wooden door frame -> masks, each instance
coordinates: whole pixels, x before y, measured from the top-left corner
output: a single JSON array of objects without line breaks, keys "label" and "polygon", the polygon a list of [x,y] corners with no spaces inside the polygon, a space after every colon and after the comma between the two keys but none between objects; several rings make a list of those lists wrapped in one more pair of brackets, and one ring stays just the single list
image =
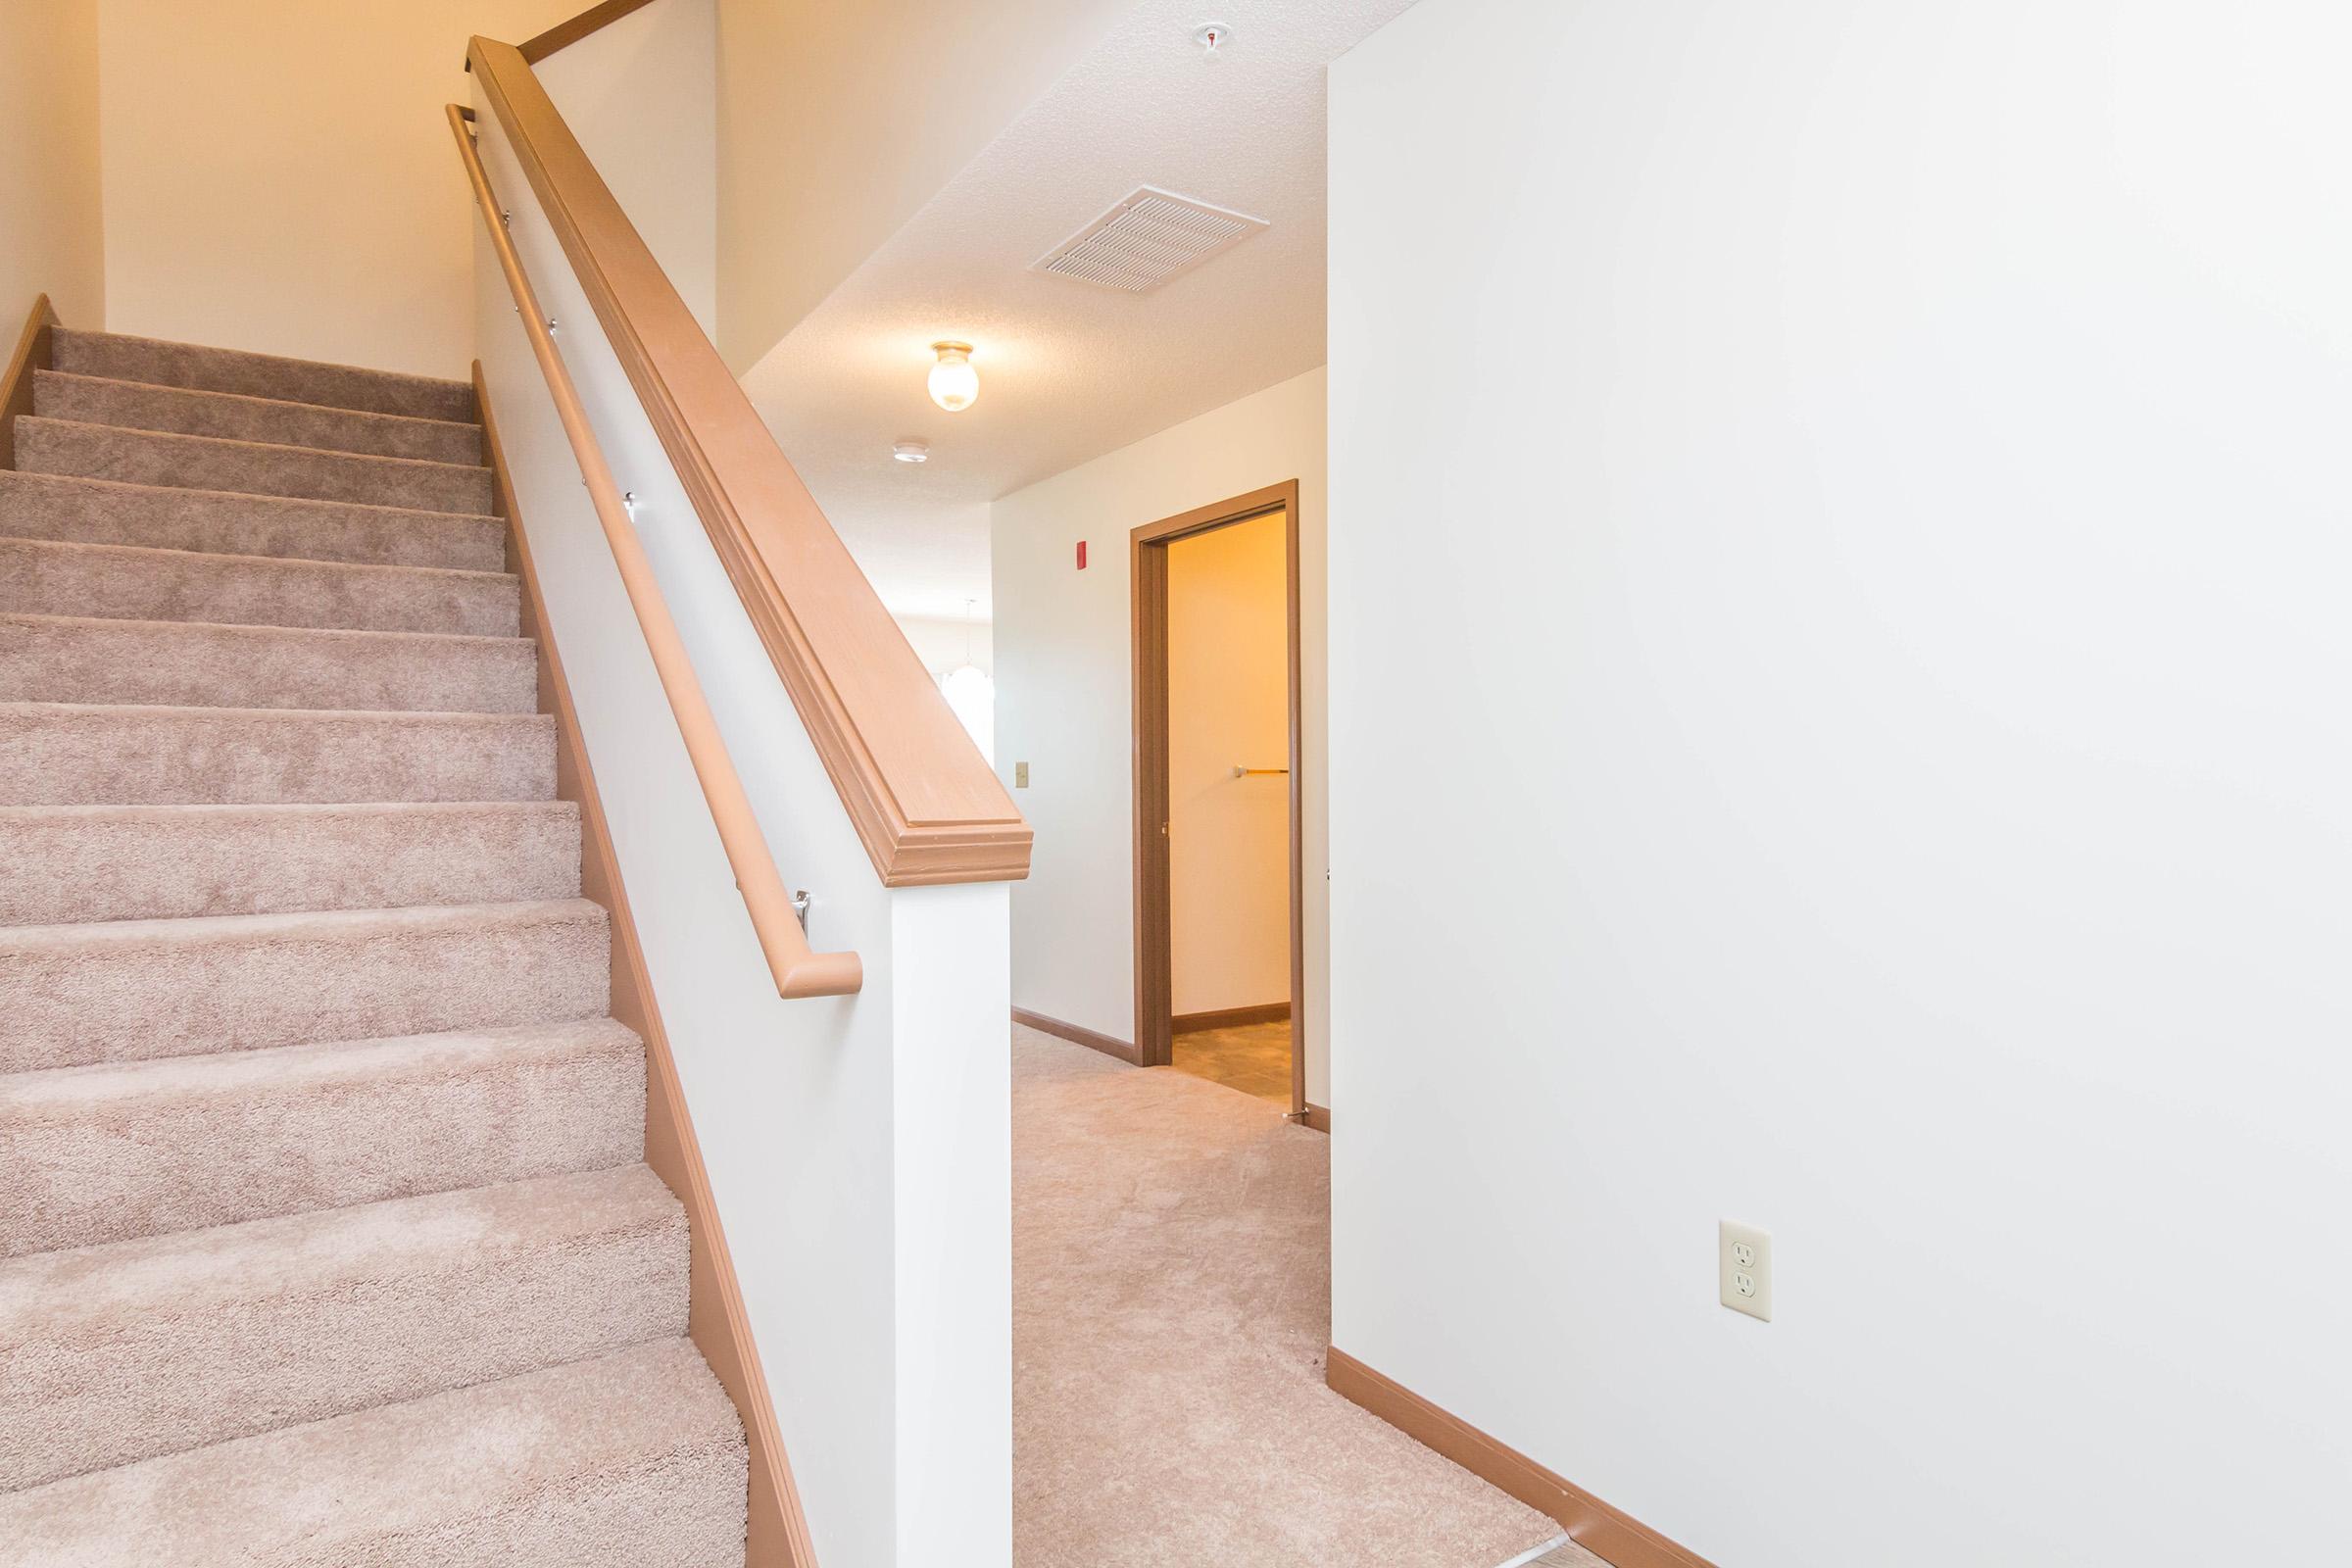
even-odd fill
[{"label": "wooden door frame", "polygon": [[1172,896],[1169,850],[1164,828],[1169,816],[1168,547],[1179,540],[1279,512],[1285,516],[1289,799],[1290,963],[1293,1119],[1305,1118],[1304,1011],[1302,696],[1300,656],[1298,482],[1293,479],[1132,529],[1129,537],[1132,610],[1136,1052],[1142,1066],[1168,1065],[1172,1060]]}]

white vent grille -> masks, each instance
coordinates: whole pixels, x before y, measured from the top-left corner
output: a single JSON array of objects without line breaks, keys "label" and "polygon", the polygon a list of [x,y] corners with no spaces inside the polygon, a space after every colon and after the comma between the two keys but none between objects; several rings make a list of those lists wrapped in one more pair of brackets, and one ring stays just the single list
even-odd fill
[{"label": "white vent grille", "polygon": [[1134,293],[1148,292],[1268,226],[1267,221],[1145,185],[1034,264],[1033,270]]}]

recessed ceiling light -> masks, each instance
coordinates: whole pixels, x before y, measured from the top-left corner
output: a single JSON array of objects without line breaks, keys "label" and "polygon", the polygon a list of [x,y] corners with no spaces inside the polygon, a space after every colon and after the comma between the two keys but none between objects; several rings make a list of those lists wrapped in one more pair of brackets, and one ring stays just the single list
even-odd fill
[{"label": "recessed ceiling light", "polygon": [[919,440],[905,440],[894,444],[892,455],[895,460],[903,464],[918,465],[928,461],[929,449],[926,443]]}]

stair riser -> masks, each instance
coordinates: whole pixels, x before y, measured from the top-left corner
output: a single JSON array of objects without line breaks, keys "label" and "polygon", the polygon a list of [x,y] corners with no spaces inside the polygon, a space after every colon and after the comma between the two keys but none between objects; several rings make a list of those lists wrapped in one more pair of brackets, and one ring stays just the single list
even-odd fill
[{"label": "stair riser", "polygon": [[155,386],[133,382],[97,380],[39,370],[36,374],[34,413],[39,416],[144,430],[465,465],[481,463],[479,427],[443,421],[421,420]]},{"label": "stair riser", "polygon": [[26,470],[148,485],[303,498],[486,515],[493,502],[491,473],[487,468],[417,463],[127,430],[28,417],[18,420],[16,431],[18,465]]},{"label": "stair riser", "polygon": [[148,547],[218,554],[497,572],[505,570],[505,524],[496,518],[363,507],[347,504],[120,484],[0,469],[0,537]]},{"label": "stair riser", "polygon": [[424,418],[466,421],[474,417],[471,388],[465,383],[148,339],[60,329],[54,334],[53,368],[72,373],[268,398]]},{"label": "stair riser", "polygon": [[537,715],[403,715],[356,713],[262,713],[230,710],[67,708],[0,709],[0,805],[108,805],[517,801],[550,800],[556,783],[553,720]]},{"label": "stair riser", "polygon": [[502,575],[365,566],[0,539],[0,612],[138,620],[514,637],[520,628],[517,580]]},{"label": "stair riser", "polygon": [[571,1032],[526,1031],[520,1045],[488,1035],[306,1048],[36,1076],[0,1087],[0,1165],[14,1174],[0,1189],[0,1257],[97,1245],[270,1217],[622,1165],[642,1157],[644,1100],[643,1046],[617,1024]]},{"label": "stair riser", "polygon": [[0,1316],[0,1401],[12,1414],[0,1433],[0,1490],[11,1490],[571,1362],[685,1331],[689,1244],[683,1215],[673,1202],[624,1230],[550,1236],[434,1221],[448,1238],[438,1249],[396,1248],[350,1264],[283,1250],[255,1259],[273,1273],[232,1293],[211,1289],[191,1307],[165,1285],[130,1289],[80,1313],[68,1334]]},{"label": "stair riser", "polygon": [[355,1040],[603,1016],[607,1008],[610,956],[602,916],[483,926],[431,926],[364,936],[283,934],[270,940],[160,939],[77,947],[0,950],[0,1071],[27,1071],[348,1039]]},{"label": "stair riser", "polygon": [[571,898],[579,894],[579,826],[576,807],[550,805],[267,809],[0,809],[0,926],[257,914],[310,910],[381,908]]},{"label": "stair riser", "polygon": [[245,708],[528,713],[537,707],[536,652],[528,642],[503,639],[448,639],[368,633],[0,616],[0,702],[129,704]]}]

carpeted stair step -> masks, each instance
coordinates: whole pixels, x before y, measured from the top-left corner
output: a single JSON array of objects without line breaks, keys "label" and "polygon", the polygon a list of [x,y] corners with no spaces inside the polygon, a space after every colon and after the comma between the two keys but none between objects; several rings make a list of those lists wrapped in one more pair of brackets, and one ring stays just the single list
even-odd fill
[{"label": "carpeted stair step", "polygon": [[0,613],[0,702],[174,705],[254,708],[491,712],[532,712],[537,707],[536,648],[524,639]]},{"label": "carpeted stair step", "polygon": [[34,413],[37,416],[136,429],[465,465],[480,465],[482,454],[477,424],[324,408],[311,404],[39,370],[35,372]]},{"label": "carpeted stair step", "polygon": [[89,1065],[0,1077],[0,1166],[12,1174],[0,1188],[0,1256],[84,1247],[275,1216],[626,1164],[641,1158],[644,1140],[644,1053],[638,1037],[613,1019],[598,1019]]},{"label": "carpeted stair step", "polygon": [[688,1234],[683,1207],[648,1166],[630,1165],[279,1217],[0,1261],[0,1491],[21,1488],[572,1362],[684,1333],[688,1318]]},{"label": "carpeted stair step", "polygon": [[59,328],[53,334],[53,368],[68,373],[316,404],[335,408],[453,421],[471,421],[477,416],[471,387],[465,382],[93,331]]},{"label": "carpeted stair step", "polygon": [[0,469],[0,537],[386,565],[440,567],[493,573],[505,571],[506,524],[498,517],[108,481]]},{"label": "carpeted stair step", "polygon": [[220,555],[164,549],[0,538],[0,612],[72,613],[89,617],[513,637],[519,632],[519,579],[501,573]]},{"label": "carpeted stair step", "polygon": [[598,1017],[607,1009],[610,957],[606,912],[592,902],[574,900],[0,928],[0,1073],[312,1043]]},{"label": "carpeted stair step", "polygon": [[555,721],[547,715],[32,704],[0,704],[0,806],[527,801],[552,799],[555,785]]},{"label": "carpeted stair step", "polygon": [[503,802],[0,807],[0,926],[150,919],[574,898],[579,894],[579,808],[566,801]]},{"label": "carpeted stair step", "polygon": [[747,1449],[733,1406],[688,1340],[656,1341],[603,1357],[0,1495],[0,1537],[11,1568],[741,1568],[746,1518]]},{"label": "carpeted stair step", "polygon": [[26,470],[114,480],[119,482],[298,497],[474,514],[487,514],[492,504],[492,471],[477,466],[322,452],[303,447],[125,429],[105,425],[23,416],[15,425],[17,463]]}]

